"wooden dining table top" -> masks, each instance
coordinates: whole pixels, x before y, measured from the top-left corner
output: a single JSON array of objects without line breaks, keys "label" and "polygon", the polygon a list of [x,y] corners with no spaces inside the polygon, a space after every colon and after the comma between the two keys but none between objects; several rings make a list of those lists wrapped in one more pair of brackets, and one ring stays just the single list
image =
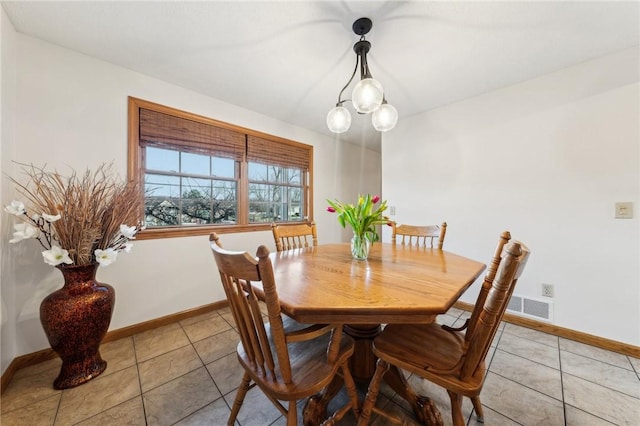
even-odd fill
[{"label": "wooden dining table top", "polygon": [[[337,323],[360,324],[383,323],[428,323],[433,321],[436,315],[445,313],[480,275],[487,266],[483,263],[439,249],[378,243],[372,245],[368,260],[364,261],[352,259],[349,242],[270,253],[282,311],[299,322],[308,323]],[[260,283],[255,289],[260,292]]]}]

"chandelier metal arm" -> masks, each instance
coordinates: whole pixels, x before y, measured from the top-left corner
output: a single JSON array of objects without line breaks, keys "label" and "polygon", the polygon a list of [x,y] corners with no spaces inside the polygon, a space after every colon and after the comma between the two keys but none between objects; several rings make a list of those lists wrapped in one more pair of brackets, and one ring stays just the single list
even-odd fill
[{"label": "chandelier metal arm", "polygon": [[340,106],[345,102],[349,100],[349,99],[342,100],[342,95],[343,93],[352,82],[355,76],[358,69],[360,57],[357,54],[356,59],[356,63],[352,74],[349,80],[348,81],[339,93],[338,100],[336,106]]},{"label": "chandelier metal arm", "polygon": [[361,66],[361,79],[369,78],[373,78],[369,70],[367,61],[366,57],[366,53],[365,53],[361,55],[361,62],[360,60]]}]

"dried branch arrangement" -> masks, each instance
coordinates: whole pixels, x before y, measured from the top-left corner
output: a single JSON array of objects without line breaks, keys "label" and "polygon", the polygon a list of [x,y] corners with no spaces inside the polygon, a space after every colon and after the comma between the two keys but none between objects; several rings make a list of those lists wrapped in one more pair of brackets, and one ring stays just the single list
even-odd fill
[{"label": "dried branch arrangement", "polygon": [[113,164],[102,164],[94,171],[88,170],[80,175],[73,171],[66,177],[55,171],[50,171],[30,165],[22,168],[28,179],[25,184],[11,177],[20,193],[25,196],[31,206],[27,209],[21,201],[14,201],[4,209],[24,222],[13,226],[16,231],[11,242],[16,242],[30,238],[36,238],[45,249],[43,256],[46,262],[55,266],[63,263],[67,264],[84,265],[97,261],[105,266],[114,261],[118,252],[129,251],[136,232],[141,229],[141,219],[143,212],[144,200],[138,182],[120,180],[113,169]]}]

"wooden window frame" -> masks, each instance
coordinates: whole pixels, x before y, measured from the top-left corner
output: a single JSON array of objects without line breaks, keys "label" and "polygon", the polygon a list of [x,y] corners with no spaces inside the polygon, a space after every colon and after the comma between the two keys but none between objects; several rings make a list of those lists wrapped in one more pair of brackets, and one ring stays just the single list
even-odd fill
[{"label": "wooden window frame", "polygon": [[[262,140],[269,143],[274,143],[284,148],[291,146],[298,152],[302,150],[308,150],[308,169],[306,175],[306,185],[303,185],[306,219],[296,223],[313,223],[313,146],[271,135],[220,121],[133,97],[128,97],[128,179],[139,181],[144,189],[144,171],[142,154],[143,152],[140,135],[140,108],[233,131],[246,135],[245,140]],[[237,196],[238,205],[237,210],[238,224],[217,224],[193,226],[160,227],[144,229],[135,236],[138,240],[207,235],[214,231],[218,233],[232,233],[262,231],[267,231],[271,229],[271,222],[248,223],[248,168],[246,148],[239,165],[239,182]],[[145,197],[142,190],[139,197]],[[285,163],[280,166],[291,167]]]}]

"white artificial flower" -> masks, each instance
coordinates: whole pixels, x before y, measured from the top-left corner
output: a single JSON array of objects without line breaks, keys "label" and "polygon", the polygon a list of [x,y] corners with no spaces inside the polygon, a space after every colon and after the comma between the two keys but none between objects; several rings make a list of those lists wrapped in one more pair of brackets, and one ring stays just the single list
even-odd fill
[{"label": "white artificial flower", "polygon": [[61,217],[61,215],[59,214],[55,215],[51,215],[44,213],[42,214],[42,218],[46,221],[51,223],[56,221],[60,219]]},{"label": "white artificial flower", "polygon": [[46,263],[52,266],[56,266],[62,263],[68,264],[72,264],[73,262],[69,256],[68,251],[57,246],[52,246],[50,250],[46,250],[42,252],[43,257],[45,262]]},{"label": "white artificial flower", "polygon": [[21,202],[16,200],[13,200],[10,205],[9,205],[5,207],[5,211],[16,216],[20,216],[25,213],[25,207],[24,203]]},{"label": "white artificial flower", "polygon": [[115,261],[118,253],[114,248],[108,248],[104,250],[96,249],[94,253],[96,259],[101,266],[105,267],[109,265]]},{"label": "white artificial flower", "polygon": [[120,224],[120,232],[125,238],[130,239],[134,239],[134,237],[138,229],[134,226],[128,226],[124,224]]},{"label": "white artificial flower", "polygon": [[29,224],[25,223],[20,223],[14,225],[15,232],[13,234],[13,238],[8,242],[15,243],[23,240],[37,237],[39,233],[39,229]]},{"label": "white artificial flower", "polygon": [[126,253],[130,253],[133,245],[133,243],[126,243],[122,246],[121,250]]}]

